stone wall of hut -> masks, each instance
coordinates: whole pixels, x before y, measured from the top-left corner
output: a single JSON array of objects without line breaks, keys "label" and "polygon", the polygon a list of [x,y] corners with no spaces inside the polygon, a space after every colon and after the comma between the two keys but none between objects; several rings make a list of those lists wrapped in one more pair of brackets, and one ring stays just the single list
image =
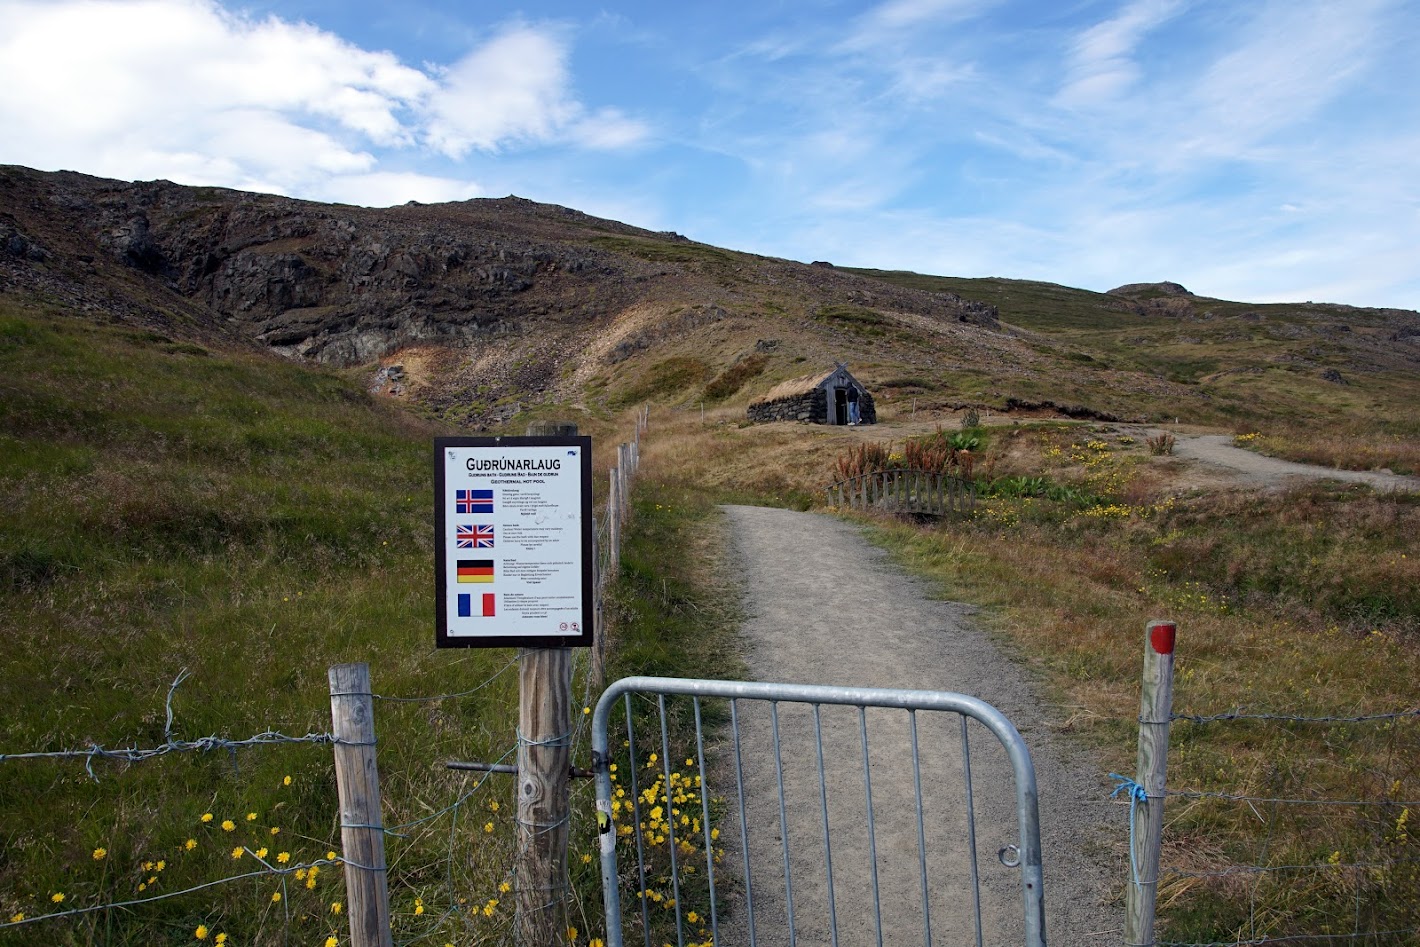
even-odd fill
[{"label": "stone wall of hut", "polygon": [[801,395],[768,402],[760,402],[752,404],[748,407],[747,414],[749,420],[756,422],[783,421],[796,421],[823,424],[827,424],[827,412],[826,397],[823,389],[815,389]]},{"label": "stone wall of hut", "polygon": [[[760,402],[749,405],[747,412],[748,420],[755,422],[788,421],[822,424],[828,424],[828,408],[826,391],[820,387],[801,395],[776,400],[772,402]],[[864,390],[860,390],[860,414],[863,424],[875,424],[877,419],[873,398]]]}]

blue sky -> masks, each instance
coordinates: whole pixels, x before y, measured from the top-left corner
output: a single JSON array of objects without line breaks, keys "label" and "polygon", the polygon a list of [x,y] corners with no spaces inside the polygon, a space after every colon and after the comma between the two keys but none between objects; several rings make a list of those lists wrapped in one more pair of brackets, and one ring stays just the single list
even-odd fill
[{"label": "blue sky", "polygon": [[250,189],[370,205],[517,194],[732,248],[797,259],[955,275],[1037,279],[1100,290],[1125,282],[1173,279],[1202,294],[1255,301],[1322,300],[1420,309],[1420,5],[1402,0],[1058,0],[892,0],[864,3],[723,0],[713,4],[539,2],[519,7],[454,0],[0,0],[0,163]]}]

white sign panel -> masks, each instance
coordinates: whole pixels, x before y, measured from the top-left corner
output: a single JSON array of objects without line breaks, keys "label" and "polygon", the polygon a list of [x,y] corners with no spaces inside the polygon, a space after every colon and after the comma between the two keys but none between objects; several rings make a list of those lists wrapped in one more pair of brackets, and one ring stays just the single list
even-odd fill
[{"label": "white sign panel", "polygon": [[590,438],[582,437],[436,438],[436,582],[438,601],[438,643],[439,647],[559,646],[591,645],[592,588]]}]

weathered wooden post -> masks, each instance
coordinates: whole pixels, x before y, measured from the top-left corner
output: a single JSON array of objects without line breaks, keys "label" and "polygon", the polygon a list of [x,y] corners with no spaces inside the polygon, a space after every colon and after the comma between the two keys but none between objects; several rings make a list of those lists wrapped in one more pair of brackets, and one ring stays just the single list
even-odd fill
[{"label": "weathered wooden post", "polygon": [[1164,810],[1168,740],[1171,717],[1176,623],[1153,620],[1146,628],[1140,709],[1136,782],[1143,791],[1143,798],[1131,803],[1131,823],[1130,882],[1127,892],[1124,944],[1146,946],[1155,944],[1155,917]]},{"label": "weathered wooden post", "polygon": [[332,665],[327,673],[330,687],[335,770],[339,807],[352,947],[391,947],[390,917],[373,712],[373,700],[367,663]]},{"label": "weathered wooden post", "polygon": [[608,521],[608,581],[613,581],[619,573],[620,543],[621,535],[619,473],[617,468],[612,468],[609,472],[608,507],[607,517]]},{"label": "weathered wooden post", "polygon": [[[571,724],[571,648],[526,648],[520,650],[519,667],[520,695],[517,764],[517,851],[515,869],[516,899],[515,938],[521,947],[542,947],[563,941],[566,932],[565,905],[568,888],[567,869]],[[576,423],[540,422],[528,426],[528,436],[576,436]]]}]

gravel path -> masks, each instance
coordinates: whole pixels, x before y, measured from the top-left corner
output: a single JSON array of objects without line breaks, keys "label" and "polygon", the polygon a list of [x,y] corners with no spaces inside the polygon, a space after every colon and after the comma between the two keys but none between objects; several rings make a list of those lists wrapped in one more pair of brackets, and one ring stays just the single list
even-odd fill
[{"label": "gravel path", "polygon": [[1233,446],[1231,435],[1193,435],[1177,434],[1173,456],[1228,470],[1239,480],[1270,489],[1280,489],[1296,478],[1335,480],[1366,483],[1380,490],[1420,491],[1420,478],[1379,471],[1350,471],[1292,462],[1263,455]]},{"label": "gravel path", "polygon": [[[850,524],[827,516],[753,507],[724,507],[745,588],[747,661],[755,680],[949,690],[980,697],[1006,714],[1023,734],[1035,763],[1040,794],[1048,943],[1058,945],[1117,944],[1121,931],[1120,909],[1105,904],[1118,869],[1112,854],[1126,829],[1125,809],[1106,801],[1108,786],[1098,766],[1049,732],[1044,723],[1059,712],[1038,700],[1026,671],[1003,656],[971,619],[971,607],[929,599],[924,584],[901,573]],[[885,710],[868,712],[880,906],[886,944],[923,944],[914,783],[906,714]],[[937,944],[971,944],[974,930],[964,816],[959,724],[955,715],[918,715],[928,843],[932,939]],[[822,709],[839,944],[876,944],[859,717],[851,708]],[[829,919],[813,718],[806,709],[783,703],[778,709],[785,776],[791,875],[798,944],[829,944]],[[1019,943],[1023,925],[1019,872],[1001,865],[996,851],[1017,838],[1011,772],[1004,753],[983,726],[970,724],[985,943]],[[772,729],[766,712],[741,714],[758,944],[788,944]],[[740,909],[721,930],[723,944],[748,944],[746,917]],[[730,841],[732,865],[741,857]]]}]

